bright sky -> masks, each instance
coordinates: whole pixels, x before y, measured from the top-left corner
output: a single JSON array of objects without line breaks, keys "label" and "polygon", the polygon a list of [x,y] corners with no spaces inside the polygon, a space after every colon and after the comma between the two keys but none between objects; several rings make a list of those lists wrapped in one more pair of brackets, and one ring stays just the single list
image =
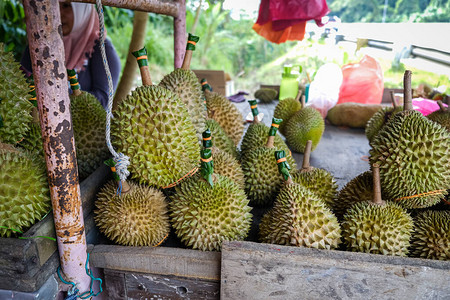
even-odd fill
[{"label": "bright sky", "polygon": [[223,5],[224,9],[228,9],[232,10],[231,17],[236,20],[240,19],[240,12],[241,10],[251,17],[256,20],[260,2],[260,0],[225,0]]}]

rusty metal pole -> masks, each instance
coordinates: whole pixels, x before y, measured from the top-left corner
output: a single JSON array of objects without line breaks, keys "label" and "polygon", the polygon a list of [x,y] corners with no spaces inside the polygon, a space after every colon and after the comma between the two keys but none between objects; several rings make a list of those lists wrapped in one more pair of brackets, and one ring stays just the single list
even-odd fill
[{"label": "rusty metal pole", "polygon": [[185,0],[178,0],[178,15],[174,19],[174,68],[180,68],[183,62],[186,45],[186,5]]},{"label": "rusty metal pole", "polygon": [[58,0],[24,0],[23,3],[26,17],[27,33],[36,90],[48,177],[61,267],[66,280],[75,282],[80,292],[89,291],[90,278],[85,271],[85,265],[87,256],[86,247],[86,241],[78,178],[72,123],[70,112],[70,102],[68,92],[68,79],[66,75],[65,58]]}]

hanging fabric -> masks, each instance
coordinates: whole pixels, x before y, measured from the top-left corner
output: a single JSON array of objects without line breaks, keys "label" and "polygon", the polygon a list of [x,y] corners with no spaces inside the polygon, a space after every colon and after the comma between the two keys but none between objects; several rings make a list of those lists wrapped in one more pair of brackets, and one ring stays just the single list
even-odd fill
[{"label": "hanging fabric", "polygon": [[321,18],[326,15],[329,11],[326,0],[262,0],[260,5],[258,18],[253,28],[258,34],[270,41],[278,44],[283,43],[289,40],[301,40],[304,38],[306,22],[310,20],[314,20],[318,26],[322,26]]}]

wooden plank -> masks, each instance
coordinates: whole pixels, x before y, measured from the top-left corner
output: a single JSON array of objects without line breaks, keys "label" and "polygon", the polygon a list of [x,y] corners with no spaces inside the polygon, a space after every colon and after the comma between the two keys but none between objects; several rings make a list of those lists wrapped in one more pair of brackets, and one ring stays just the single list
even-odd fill
[{"label": "wooden plank", "polygon": [[401,299],[450,299],[450,286],[448,282],[450,275],[450,262],[378,255],[338,251],[321,250],[298,247],[291,247],[267,244],[260,244],[249,242],[225,242],[222,249],[221,288],[221,299]]},{"label": "wooden plank", "polygon": [[106,294],[103,299],[112,299],[117,300],[126,299],[126,293],[125,274],[122,272],[108,269],[104,269],[104,290]]},{"label": "wooden plank", "polygon": [[205,78],[213,89],[213,91],[218,93],[224,96],[226,95],[226,85],[225,74],[223,70],[193,70],[193,71],[196,75],[198,77],[199,81],[204,78]]},{"label": "wooden plank", "polygon": [[191,300],[212,299],[219,299],[220,289],[219,281],[213,281],[193,279],[171,276],[164,276],[151,274],[129,273],[125,273],[126,287],[126,295],[128,299],[149,299],[170,300],[193,299]]},{"label": "wooden plank", "polygon": [[194,278],[212,280],[220,280],[220,252],[204,252],[196,250],[166,247],[131,247],[112,245],[95,245],[91,254],[90,261],[93,266],[100,268],[119,270],[130,272],[150,273],[160,275],[171,275],[189,278]]}]

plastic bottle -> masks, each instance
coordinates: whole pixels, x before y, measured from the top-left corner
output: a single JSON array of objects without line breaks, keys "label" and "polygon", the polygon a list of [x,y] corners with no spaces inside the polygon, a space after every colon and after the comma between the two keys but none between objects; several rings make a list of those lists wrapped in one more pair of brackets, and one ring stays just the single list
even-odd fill
[{"label": "plastic bottle", "polygon": [[[279,99],[280,101],[287,98],[295,98],[297,95],[299,88],[299,83],[298,81],[300,73],[295,71],[292,70],[293,66],[291,65],[285,65],[284,68],[284,73],[282,73],[282,78],[280,86]],[[301,73],[301,68],[299,65],[300,69]]]}]

